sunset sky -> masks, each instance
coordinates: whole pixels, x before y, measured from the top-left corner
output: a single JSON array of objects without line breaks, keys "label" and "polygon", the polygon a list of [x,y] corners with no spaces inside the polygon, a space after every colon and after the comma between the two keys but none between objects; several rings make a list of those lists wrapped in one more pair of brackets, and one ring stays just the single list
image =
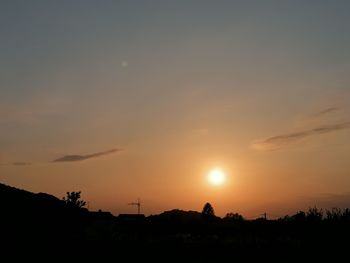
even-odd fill
[{"label": "sunset sky", "polygon": [[[320,207],[350,207],[350,1],[126,1],[0,1],[0,182],[34,192],[46,192],[62,198],[67,191],[82,191],[82,197],[89,202],[91,210],[108,210],[114,214],[135,212],[137,208],[126,205],[139,197],[142,202],[141,211],[148,215],[176,208],[187,210],[201,210],[205,202],[210,202],[220,217],[229,212],[238,212],[249,218],[267,212],[272,218],[316,205]],[[221,186],[209,183],[206,176],[214,167],[226,174],[226,181]]]}]

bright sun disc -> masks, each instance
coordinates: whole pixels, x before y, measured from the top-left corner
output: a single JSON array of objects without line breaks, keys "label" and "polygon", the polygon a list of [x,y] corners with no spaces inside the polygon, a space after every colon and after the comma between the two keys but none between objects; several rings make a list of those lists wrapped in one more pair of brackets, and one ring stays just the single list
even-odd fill
[{"label": "bright sun disc", "polygon": [[222,170],[218,169],[212,169],[208,174],[208,180],[211,184],[216,185],[220,185],[224,183],[226,179],[225,173]]}]

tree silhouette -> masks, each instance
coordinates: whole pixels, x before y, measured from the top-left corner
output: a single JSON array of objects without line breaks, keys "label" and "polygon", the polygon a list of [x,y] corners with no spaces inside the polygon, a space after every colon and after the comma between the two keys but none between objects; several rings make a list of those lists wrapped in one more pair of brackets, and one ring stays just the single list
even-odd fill
[{"label": "tree silhouette", "polygon": [[244,221],[244,219],[242,215],[238,213],[227,213],[225,217],[224,216],[224,220],[235,221]]},{"label": "tree silhouette", "polygon": [[341,209],[339,208],[332,208],[332,210],[327,210],[326,213],[326,219],[329,220],[340,220],[342,217],[343,213]]},{"label": "tree silhouette", "polygon": [[292,216],[291,215],[291,220],[298,221],[298,222],[302,222],[306,220],[306,213],[304,211],[300,211],[298,212]]},{"label": "tree silhouette", "polygon": [[71,192],[67,192],[67,196],[65,197],[63,197],[63,199],[66,203],[67,205],[78,208],[83,208],[86,204],[86,202],[82,200],[80,200],[81,196],[81,191],[77,192],[73,192],[75,191]]},{"label": "tree silhouette", "polygon": [[210,203],[206,203],[204,206],[201,215],[202,213],[202,217],[206,219],[213,218],[215,217],[215,213],[213,208],[211,204]]},{"label": "tree silhouette", "polygon": [[321,209],[319,209],[316,207],[312,208],[309,208],[309,209],[306,214],[307,219],[310,221],[321,221],[323,218],[323,210]]}]

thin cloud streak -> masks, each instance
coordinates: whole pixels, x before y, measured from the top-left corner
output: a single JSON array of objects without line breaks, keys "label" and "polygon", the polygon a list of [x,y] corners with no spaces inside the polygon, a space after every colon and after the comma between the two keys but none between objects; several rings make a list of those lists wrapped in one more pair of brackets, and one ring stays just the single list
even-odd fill
[{"label": "thin cloud streak", "polygon": [[13,162],[11,163],[0,163],[1,166],[28,166],[33,164],[29,162]]},{"label": "thin cloud streak", "polygon": [[32,164],[28,162],[27,162],[13,162],[12,165],[17,166],[27,166]]},{"label": "thin cloud streak", "polygon": [[321,117],[340,110],[338,107],[331,107],[326,109],[325,109],[310,116],[313,118],[316,118]]},{"label": "thin cloud streak", "polygon": [[111,154],[122,150],[120,149],[111,149],[111,150],[100,152],[95,153],[91,154],[81,155],[67,155],[54,160],[53,162],[72,162],[81,161],[93,158],[95,158],[106,155]]},{"label": "thin cloud streak", "polygon": [[297,132],[270,137],[262,141],[254,142],[252,145],[254,149],[259,150],[275,150],[283,147],[289,144],[302,139],[306,137],[327,133],[333,132],[350,128],[350,122],[345,122],[343,123],[326,125],[311,129],[299,132]]}]

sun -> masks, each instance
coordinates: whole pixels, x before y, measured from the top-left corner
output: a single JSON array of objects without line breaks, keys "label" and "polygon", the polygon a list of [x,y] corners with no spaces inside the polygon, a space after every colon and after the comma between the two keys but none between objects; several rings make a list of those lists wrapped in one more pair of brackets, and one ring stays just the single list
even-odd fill
[{"label": "sun", "polygon": [[208,174],[207,178],[210,184],[217,186],[224,184],[226,180],[226,175],[220,168],[217,168],[210,170]]}]

